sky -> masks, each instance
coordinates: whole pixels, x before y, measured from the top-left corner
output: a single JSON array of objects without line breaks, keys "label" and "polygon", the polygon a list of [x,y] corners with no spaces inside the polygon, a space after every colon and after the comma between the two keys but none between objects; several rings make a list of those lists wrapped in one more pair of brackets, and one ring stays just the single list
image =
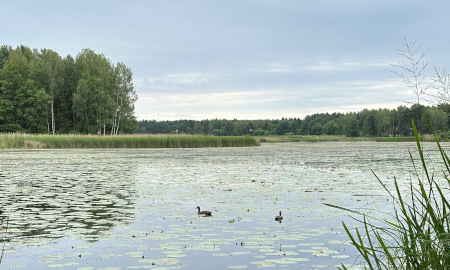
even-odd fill
[{"label": "sky", "polygon": [[64,57],[69,54],[74,57],[86,47],[104,55],[113,63],[122,62],[132,70],[134,87],[139,98],[136,103],[135,114],[138,120],[219,119],[264,119],[303,118],[314,113],[353,112],[365,109],[394,108],[415,100],[415,96],[392,71],[402,58],[399,54],[406,39],[423,47],[428,64],[429,74],[433,74],[433,67],[444,68],[450,61],[450,0],[376,0],[316,0],[312,1],[292,0],[84,0],[71,1],[51,0],[0,0],[1,19],[0,26],[0,44],[14,47],[22,45],[38,49],[52,49]]}]

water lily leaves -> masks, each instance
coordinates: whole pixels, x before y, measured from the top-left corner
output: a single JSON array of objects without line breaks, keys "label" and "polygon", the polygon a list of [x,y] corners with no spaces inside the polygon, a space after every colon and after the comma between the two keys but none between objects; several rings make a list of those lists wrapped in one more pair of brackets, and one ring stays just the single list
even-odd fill
[{"label": "water lily leaves", "polygon": [[[325,203],[361,209],[370,204],[373,209],[383,209],[388,203],[383,195],[370,170],[375,170],[381,179],[392,179],[394,173],[399,179],[411,169],[407,149],[409,144],[357,143],[290,143],[286,144],[265,144],[256,148],[152,149],[80,149],[58,150],[1,150],[0,155],[0,198],[3,215],[9,217],[7,234],[0,230],[0,238],[7,240],[4,260],[5,268],[28,268],[34,263],[54,268],[101,269],[179,269],[186,265],[193,269],[198,269],[205,265],[230,269],[263,268],[308,269],[311,264],[317,269],[335,266],[339,261],[350,265],[355,251],[350,248],[341,224],[342,220],[355,225],[342,211],[324,205]],[[197,205],[214,213],[212,217],[197,216]],[[281,209],[284,218],[281,224],[273,220]],[[2,218],[1,227],[7,226]]]},{"label": "water lily leaves", "polygon": [[48,264],[48,267],[51,268],[64,268],[74,266],[78,266],[79,264],[80,263],[71,262],[73,263],[57,264]]}]

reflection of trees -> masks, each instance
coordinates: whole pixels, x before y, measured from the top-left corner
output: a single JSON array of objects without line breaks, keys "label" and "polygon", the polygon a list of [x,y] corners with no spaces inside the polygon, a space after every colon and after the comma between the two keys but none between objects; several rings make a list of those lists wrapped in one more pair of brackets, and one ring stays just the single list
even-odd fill
[{"label": "reflection of trees", "polygon": [[2,216],[3,212],[0,208],[0,222],[1,236],[0,241],[3,243],[1,247],[0,264],[2,262],[5,250],[5,245],[7,240],[8,222],[9,220],[7,216]]},{"label": "reflection of trees", "polygon": [[0,170],[3,176],[0,184],[2,208],[9,217],[8,240],[26,242],[31,238],[44,241],[64,237],[82,238],[89,241],[96,241],[102,233],[106,233],[114,226],[126,223],[134,218],[134,203],[135,185],[134,181],[136,168],[131,159],[124,160],[119,158],[120,153],[115,153],[111,150],[98,154],[99,150],[68,150],[63,151],[16,152],[20,157],[15,156],[9,159],[3,157],[0,161]]}]

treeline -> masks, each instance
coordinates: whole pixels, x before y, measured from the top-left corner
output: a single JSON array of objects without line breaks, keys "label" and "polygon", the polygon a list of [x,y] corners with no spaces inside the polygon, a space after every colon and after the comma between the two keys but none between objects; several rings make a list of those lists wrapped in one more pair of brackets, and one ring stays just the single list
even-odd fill
[{"label": "treeline", "polygon": [[196,121],[192,120],[164,121],[147,120],[139,121],[137,133],[166,134],[175,133],[226,136],[252,135],[256,136],[273,135],[345,135],[349,137],[386,137],[413,136],[412,121],[421,126],[423,133],[430,133],[428,126],[422,120],[422,113],[426,114],[434,129],[444,136],[449,129],[449,120],[450,106],[445,104],[430,107],[416,104],[409,107],[401,106],[395,109],[385,109],[371,110],[365,109],[359,112],[349,113],[324,113],[309,115],[303,119],[297,118],[285,118],[277,120],[221,120],[217,119]]},{"label": "treeline", "polygon": [[89,49],[82,50],[75,58],[69,55],[63,58],[56,52],[49,49],[32,49],[22,45],[15,48],[3,44],[0,48],[0,132],[55,133],[107,134],[134,133],[138,124],[134,114],[134,105],[137,99],[132,80],[132,72],[124,63],[113,64],[102,54],[98,54]]}]

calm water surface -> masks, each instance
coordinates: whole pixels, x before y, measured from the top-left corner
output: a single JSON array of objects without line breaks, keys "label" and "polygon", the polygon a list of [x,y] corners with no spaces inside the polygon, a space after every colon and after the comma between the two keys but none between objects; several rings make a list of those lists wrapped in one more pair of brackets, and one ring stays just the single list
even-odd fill
[{"label": "calm water surface", "polygon": [[[267,144],[251,148],[161,149],[0,150],[0,207],[9,220],[3,219],[1,236],[4,253],[0,269],[259,269],[334,269],[342,263],[357,264],[360,260],[344,233],[340,222],[345,221],[352,227],[358,224],[345,212],[323,205],[327,203],[359,210],[376,215],[378,210],[391,210],[391,203],[372,173],[371,168],[390,186],[394,175],[406,182],[414,172],[408,151],[416,152],[413,143],[341,143],[297,143]],[[425,150],[431,161],[438,161],[434,144],[426,144]],[[196,206],[213,212],[212,217],[198,217]],[[284,218],[281,224],[273,220],[281,209]]]}]

